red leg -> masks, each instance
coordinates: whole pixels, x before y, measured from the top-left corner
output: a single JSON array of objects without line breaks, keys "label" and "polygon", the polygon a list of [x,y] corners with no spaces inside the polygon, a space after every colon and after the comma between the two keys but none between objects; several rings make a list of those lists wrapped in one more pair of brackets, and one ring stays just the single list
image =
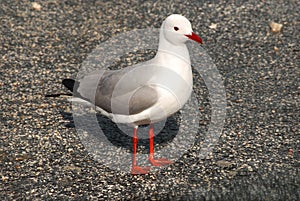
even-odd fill
[{"label": "red leg", "polygon": [[132,166],[131,173],[134,174],[147,174],[149,172],[150,168],[151,167],[145,167],[137,166],[136,160],[137,146],[138,141],[137,132],[137,127],[134,128],[133,145],[133,151]]},{"label": "red leg", "polygon": [[149,135],[150,150],[149,159],[150,163],[154,166],[162,166],[170,164],[174,163],[173,162],[165,158],[155,159],[154,158],[154,128],[153,124],[150,124]]}]

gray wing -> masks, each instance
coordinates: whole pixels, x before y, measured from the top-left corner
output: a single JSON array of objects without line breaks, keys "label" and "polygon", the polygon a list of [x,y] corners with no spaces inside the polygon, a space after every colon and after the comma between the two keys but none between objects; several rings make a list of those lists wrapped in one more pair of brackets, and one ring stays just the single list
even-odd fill
[{"label": "gray wing", "polygon": [[141,112],[146,109],[151,107],[152,106],[156,103],[158,99],[158,95],[156,90],[153,87],[149,86],[145,86],[141,87],[135,91],[129,100],[129,114],[136,114]]},{"label": "gray wing", "polygon": [[[152,86],[147,84],[149,76],[142,77],[141,72],[136,71],[132,70],[134,68],[124,68],[124,69],[113,71],[97,71],[84,77],[84,78],[79,81],[79,85],[77,91],[81,96],[109,113],[128,115],[136,114],[150,107],[156,103],[158,99],[158,95],[156,90]],[[143,72],[144,74],[148,72]]]}]

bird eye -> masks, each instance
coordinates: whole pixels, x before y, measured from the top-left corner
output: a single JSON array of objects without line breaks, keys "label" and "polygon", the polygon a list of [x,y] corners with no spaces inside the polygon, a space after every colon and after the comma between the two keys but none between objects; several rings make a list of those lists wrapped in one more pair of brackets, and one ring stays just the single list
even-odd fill
[{"label": "bird eye", "polygon": [[174,29],[176,31],[180,30],[179,29],[179,28],[175,26]]}]

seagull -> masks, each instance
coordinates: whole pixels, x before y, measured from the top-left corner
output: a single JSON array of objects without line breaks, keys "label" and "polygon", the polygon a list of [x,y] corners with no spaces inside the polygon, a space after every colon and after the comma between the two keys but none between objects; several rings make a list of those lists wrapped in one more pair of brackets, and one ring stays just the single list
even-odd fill
[{"label": "seagull", "polygon": [[94,105],[97,111],[110,118],[113,122],[125,124],[129,125],[133,127],[133,150],[131,174],[147,174],[150,170],[150,166],[139,166],[136,159],[138,140],[138,127],[142,125],[150,125],[148,134],[150,146],[150,151],[148,159],[152,166],[162,166],[174,163],[166,158],[154,158],[154,123],[164,120],[168,117],[180,110],[190,97],[192,90],[193,82],[191,64],[188,50],[185,43],[189,40],[192,40],[202,44],[202,39],[193,32],[190,21],[184,16],[177,14],[172,14],[165,19],[162,24],[159,35],[159,42],[157,54],[150,60],[118,70],[101,70],[88,74],[79,80],[69,79],[63,79],[62,84],[73,93],[73,101],[78,101],[87,102]]}]

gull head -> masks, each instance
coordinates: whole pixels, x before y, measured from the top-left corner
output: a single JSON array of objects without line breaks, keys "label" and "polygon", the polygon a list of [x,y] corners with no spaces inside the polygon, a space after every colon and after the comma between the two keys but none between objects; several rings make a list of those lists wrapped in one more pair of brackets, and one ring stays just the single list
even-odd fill
[{"label": "gull head", "polygon": [[183,16],[178,14],[172,14],[166,18],[162,26],[162,30],[165,38],[167,40],[171,43],[176,45],[180,45],[184,44],[188,39],[193,40],[201,44],[202,44],[202,39],[197,35],[193,32],[191,24],[189,20]]}]

